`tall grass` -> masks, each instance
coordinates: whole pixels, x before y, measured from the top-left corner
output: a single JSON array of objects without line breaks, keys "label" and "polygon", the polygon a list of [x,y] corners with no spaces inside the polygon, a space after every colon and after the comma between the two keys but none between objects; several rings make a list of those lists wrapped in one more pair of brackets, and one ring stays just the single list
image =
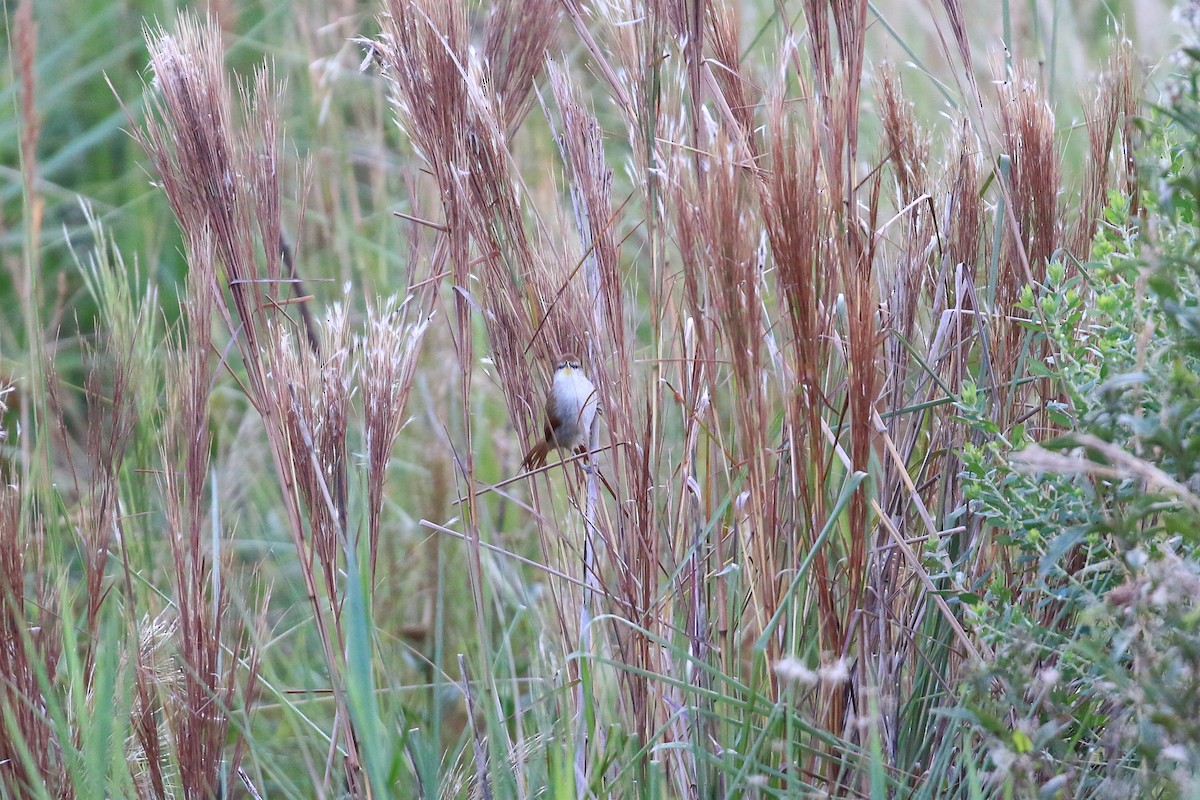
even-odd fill
[{"label": "tall grass", "polygon": [[[1119,42],[1085,103],[1087,164],[1072,170],[1046,84],[1031,65],[977,54],[958,1],[929,12],[953,85],[944,117],[923,125],[904,86],[922,77],[868,56],[878,12],[865,2],[805,2],[742,14],[734,3],[388,0],[347,32],[367,53],[359,75],[345,53],[319,65],[365,99],[330,124],[355,132],[357,161],[340,165],[332,149],[295,164],[283,120],[288,91],[269,62],[232,79],[221,26],[189,16],[146,31],[149,72],[145,106],[122,93],[129,128],[181,232],[187,271],[177,320],[93,220],[79,269],[100,313],[78,390],[33,346],[16,392],[0,505],[0,625],[4,629],[0,787],[15,795],[257,796],[1001,796],[1009,789],[960,703],[960,684],[993,654],[966,608],[994,581],[1019,594],[1034,576],[1009,542],[967,501],[962,477],[965,448],[1056,433],[1067,390],[1040,364],[1054,356],[1044,322],[1020,304],[1053,264],[1085,261],[1111,190],[1135,194],[1134,124],[1140,87],[1131,45]],[[588,455],[520,475],[520,455],[541,429],[542,400],[557,355],[580,353],[603,408]],[[22,3],[12,44],[20,62],[27,227],[22,320],[32,340],[42,336],[32,12]],[[1067,629],[1077,621],[1041,607],[1041,621]],[[384,246],[363,239],[389,218]],[[372,260],[401,265],[374,279]],[[296,26],[319,41],[304,11]],[[350,277],[341,294],[322,281]]]}]

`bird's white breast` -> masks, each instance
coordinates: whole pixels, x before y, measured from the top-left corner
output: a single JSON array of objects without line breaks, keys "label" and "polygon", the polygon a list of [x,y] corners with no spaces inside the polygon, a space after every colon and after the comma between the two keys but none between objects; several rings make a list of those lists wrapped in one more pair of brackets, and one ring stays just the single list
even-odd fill
[{"label": "bird's white breast", "polygon": [[594,385],[579,369],[560,370],[554,381],[554,387],[560,419],[566,424],[576,423],[581,427],[580,436],[585,437],[590,429],[596,414],[598,403]]}]

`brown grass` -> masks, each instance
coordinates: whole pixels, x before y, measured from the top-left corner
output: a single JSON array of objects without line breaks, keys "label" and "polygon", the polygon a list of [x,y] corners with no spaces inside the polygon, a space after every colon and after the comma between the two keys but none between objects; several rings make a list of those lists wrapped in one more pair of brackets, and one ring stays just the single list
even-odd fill
[{"label": "brown grass", "polygon": [[[939,522],[958,505],[956,457],[966,430],[936,399],[959,389],[980,349],[997,388],[1019,374],[1023,333],[1004,319],[1025,284],[1039,280],[1063,241],[1060,157],[1051,113],[1034,84],[1018,78],[1000,88],[998,133],[981,130],[983,116],[964,119],[948,135],[946,167],[936,168],[932,137],[918,127],[895,72],[883,70],[875,94],[883,129],[879,160],[864,176],[859,148],[866,5],[806,3],[808,64],[761,89],[739,65],[736,17],[718,3],[701,13],[599,2],[588,11],[568,2],[566,8],[616,116],[626,125],[635,181],[634,196],[614,209],[596,124],[563,68],[551,61],[548,80],[562,121],[558,133],[566,186],[581,245],[580,267],[545,283],[559,303],[581,291],[578,337],[602,345],[591,367],[605,404],[605,429],[613,448],[600,462],[614,495],[598,509],[583,505],[586,541],[600,547],[599,604],[637,629],[687,641],[690,659],[739,674],[740,645],[764,631],[785,597],[789,572],[811,549],[846,473],[859,470],[873,476],[851,499],[843,530],[816,552],[807,589],[822,652],[855,663],[849,682],[824,682],[815,709],[824,728],[856,741],[863,691],[880,686],[892,720],[915,670],[914,634],[932,612],[949,625],[955,643],[951,669],[977,650],[945,602],[928,594],[934,584],[911,541],[949,537]],[[504,127],[488,121],[500,101],[459,64],[462,88],[444,89],[444,99],[465,95],[466,143],[442,142],[443,154],[475,145],[469,193],[438,177],[444,207],[466,202],[467,233],[447,224],[447,238],[468,237],[487,296],[480,304],[511,415],[519,433],[537,429],[531,387],[524,377],[503,378],[516,352],[539,351],[557,308],[525,317],[511,302],[524,293],[513,272],[537,287],[548,262],[536,240],[539,211],[522,211]],[[659,686],[660,702],[642,674],[675,674],[682,667],[617,624],[609,644],[619,660],[644,673],[622,677],[622,704],[635,730],[702,744],[712,732],[701,724],[670,725],[673,692]],[[995,297],[985,290],[991,223],[980,195],[980,165],[1003,152],[1012,165],[1003,187],[1005,234]],[[635,356],[622,272],[647,277],[653,343],[642,343],[649,367],[638,369]],[[958,59],[968,66],[967,101],[980,102],[959,6],[946,4]],[[536,513],[546,560],[558,559],[571,527]],[[807,647],[776,627],[766,641],[768,660]],[[739,598],[715,575],[732,562],[745,571]],[[611,231],[637,231],[639,270]],[[1041,396],[998,392],[1016,417]],[[715,532],[700,536],[723,494],[733,501]],[[681,786],[703,768],[681,755],[672,761]],[[422,124],[409,96],[398,104],[403,128]],[[560,628],[574,644],[567,608],[559,601]],[[1093,147],[1106,154],[1113,138],[1105,127]],[[664,67],[651,53],[676,54],[680,67]],[[832,782],[849,779],[837,769],[815,768]],[[780,64],[795,64],[796,47],[788,41]],[[576,569],[593,569],[586,550]],[[1115,111],[1094,113],[1114,125]],[[1088,179],[1108,186],[1105,172]]]},{"label": "brown grass", "polygon": [[[735,4],[613,0],[498,0],[485,15],[464,0],[387,0],[371,50],[414,167],[407,175],[408,283],[386,301],[345,296],[310,326],[285,297],[304,272],[303,252],[285,255],[285,164],[279,83],[265,66],[244,82],[230,82],[218,27],[190,19],[148,33],[153,84],[148,117],[133,128],[181,228],[189,267],[183,316],[166,369],[158,493],[171,560],[170,590],[142,620],[123,530],[122,475],[138,417],[136,343],[152,324],[138,317],[92,351],[85,446],[71,469],[89,637],[122,596],[134,683],[131,772],[146,795],[211,796],[248,747],[238,733],[257,703],[264,614],[234,614],[230,522],[212,500],[213,386],[236,386],[256,414],[329,680],[328,751],[310,771],[326,793],[378,794],[368,756],[380,732],[351,699],[351,589],[387,583],[381,561],[389,503],[388,472],[431,328],[429,425],[439,446],[413,458],[431,479],[425,527],[464,538],[469,657],[411,648],[438,682],[461,686],[463,749],[445,766],[447,786],[497,792],[498,752],[517,764],[569,749],[578,785],[604,786],[623,765],[686,798],[743,790],[728,782],[737,736],[764,725],[779,748],[755,753],[781,790],[855,796],[874,788],[855,751],[878,731],[889,776],[915,787],[949,721],[939,716],[965,666],[987,652],[943,595],[992,573],[1017,586],[1022,573],[967,507],[960,480],[962,448],[981,441],[952,404],[967,382],[979,384],[999,431],[1031,418],[1042,431],[1056,386],[1023,380],[1034,357],[1016,302],[1064,252],[1083,259],[1113,182],[1130,181],[1135,88],[1130,50],[1118,49],[1087,109],[1089,167],[1078,192],[1065,186],[1062,139],[1041,86],[996,64],[997,95],[982,96],[960,4],[946,0],[944,58],[958,67],[962,106],[943,131],[919,124],[899,69],[867,61],[867,2],[804,0],[801,30],[777,22],[780,43],[768,71],[741,62],[746,39]],[[30,762],[0,737],[0,786],[52,781],[62,761],[36,677],[57,659],[53,595],[27,596],[25,578],[42,570],[41,520],[17,488],[0,490],[0,700],[36,757]],[[535,439],[554,357],[581,353],[603,409],[586,457],[517,476],[521,445]],[[501,636],[509,594],[498,559],[520,550],[529,531],[545,606],[520,610],[541,626],[535,667],[547,695],[504,694],[491,668],[512,656]],[[27,180],[35,166],[28,2],[17,12]],[[553,703],[570,743],[526,726]],[[495,389],[511,430],[493,432],[480,408]],[[50,380],[50,406],[69,441],[61,383]],[[540,108],[554,146],[529,144]],[[431,637],[430,602],[413,634]],[[84,638],[86,673],[95,665],[94,638]],[[531,168],[528,149],[558,160]],[[514,785],[533,791],[518,767]]]}]

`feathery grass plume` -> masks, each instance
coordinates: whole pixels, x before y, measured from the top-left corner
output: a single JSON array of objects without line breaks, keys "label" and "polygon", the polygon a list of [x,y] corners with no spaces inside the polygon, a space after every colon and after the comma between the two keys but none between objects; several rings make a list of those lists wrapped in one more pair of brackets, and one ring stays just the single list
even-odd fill
[{"label": "feathery grass plume", "polygon": [[349,535],[348,521],[347,433],[351,390],[356,364],[351,357],[351,341],[347,314],[342,303],[334,303],[320,324],[324,346],[320,353],[314,353],[291,331],[274,331],[272,362],[274,366],[269,385],[278,418],[283,420],[295,483],[301,495],[308,520],[312,547],[322,571],[335,620],[340,629],[339,570],[340,557]]},{"label": "feathery grass plume", "polygon": [[502,120],[509,135],[513,134],[520,125],[532,104],[534,84],[558,30],[562,12],[560,0],[497,0],[490,10],[485,25],[483,51],[485,55],[489,89],[498,100],[498,117]]},{"label": "feathery grass plume", "polygon": [[590,317],[580,281],[573,281],[560,255],[544,241],[535,244],[526,226],[518,189],[519,179],[494,95],[479,80],[478,63],[464,76],[468,90],[469,133],[466,144],[468,162],[464,180],[467,214],[473,239],[480,252],[478,282],[482,291],[481,302],[497,373],[514,415],[537,394],[528,394],[528,370],[523,357],[528,348],[550,363],[563,352],[587,352],[583,327]]},{"label": "feathery grass plume", "polygon": [[[837,276],[824,265],[832,214],[820,164],[820,142],[816,130],[800,128],[797,120],[816,113],[812,100],[801,102],[799,113],[791,114],[785,101],[786,83],[782,74],[767,98],[763,150],[768,156],[760,202],[774,270],[777,315],[788,324],[782,353],[788,364],[784,377],[786,459],[781,459],[781,505],[799,505],[792,514],[794,527],[784,528],[795,536],[805,536],[807,547],[812,548],[826,517],[828,461],[823,413],[830,401],[826,391],[826,378],[832,357],[829,332],[830,316],[836,304]],[[823,619],[834,619],[838,602],[830,557],[819,551],[813,563],[815,601]],[[840,644],[840,635],[832,625],[822,628],[822,648],[831,651]],[[795,46],[790,40],[783,45],[785,54]],[[792,545],[798,548],[803,544],[793,538]]]},{"label": "feathery grass plume", "polygon": [[[508,148],[509,129],[519,121],[528,102],[535,72],[531,54],[549,41],[553,25],[515,26],[510,10],[500,9],[488,22],[487,51],[483,61],[466,49],[466,10],[461,2],[442,3],[390,0],[378,44],[400,126],[407,133],[434,178],[442,202],[456,292],[455,299],[460,326],[472,314],[471,286],[483,289],[477,305],[483,310],[494,362],[514,423],[524,439],[529,437],[529,421],[536,416],[536,392],[523,356],[535,333],[532,314],[543,317],[553,293],[540,298],[524,286],[523,272],[540,256],[530,244],[516,195]],[[521,63],[522,86],[514,74],[492,75],[498,64]],[[545,350],[578,349],[579,339],[568,343],[552,336]],[[469,355],[470,341],[464,335],[457,343],[460,359]],[[469,257],[473,241],[481,255],[474,261]],[[479,266],[478,282],[470,269]],[[507,94],[497,94],[497,83]]]},{"label": "feathery grass plume", "polygon": [[[78,464],[62,404],[62,389],[49,369],[50,396],[61,435],[74,493],[80,498],[78,519],[72,530],[79,536],[83,566],[86,607],[84,621],[88,635],[82,639],[82,677],[89,693],[97,691],[93,683],[104,670],[105,655],[97,649],[119,647],[113,640],[114,628],[102,626],[102,613],[106,604],[130,605],[134,600],[128,521],[127,506],[139,492],[121,489],[129,484],[130,475],[123,469],[127,458],[134,454],[154,424],[159,374],[154,368],[154,320],[159,304],[153,287],[136,297],[133,289],[140,281],[136,267],[128,268],[108,232],[84,202],[81,209],[93,241],[85,258],[72,249],[72,256],[104,322],[95,343],[85,342],[81,350],[87,370],[85,382],[84,463]],[[114,580],[111,565],[113,553],[124,571]],[[90,728],[85,720],[71,720],[80,736]]]},{"label": "feathery grass plume", "polygon": [[[1009,185],[1017,229],[1011,233],[1019,238],[1006,237],[1008,245],[1005,261],[1006,274],[1001,284],[1006,293],[998,299],[1001,308],[1009,308],[1026,281],[1042,279],[1047,264],[1059,246],[1062,227],[1058,199],[1061,176],[1061,158],[1054,141],[1054,114],[1036,83],[1021,70],[1016,70],[1011,80],[1001,84],[998,109],[1004,150],[1012,159]],[[1029,274],[1015,253],[1018,248],[1026,254]]]},{"label": "feathery grass plume", "polygon": [[164,754],[169,753],[172,742],[163,724],[165,702],[180,695],[184,676],[169,650],[169,643],[177,637],[178,621],[171,610],[154,619],[143,619],[139,626],[139,639],[136,657],[131,731],[136,744],[129,748],[130,772],[140,792],[157,797],[166,797],[168,785],[175,787],[175,777],[168,771],[169,763]]},{"label": "feathery grass plume", "polygon": [[[1006,383],[1016,375],[1027,332],[1004,317],[1014,307],[1026,285],[1035,286],[1044,279],[1047,264],[1059,246],[1062,229],[1058,197],[1061,176],[1060,157],[1054,138],[1054,115],[1036,84],[1017,68],[1010,79],[1001,85],[998,110],[1002,147],[1009,160],[1003,240],[996,285],[994,317],[997,335],[993,341],[998,378]],[[1028,392],[1005,389],[998,394],[1005,420],[1025,413],[1021,403]]]},{"label": "feathery grass plume", "polygon": [[[587,6],[582,0],[566,0],[566,12],[600,75],[611,90],[611,97],[625,121],[631,153],[631,176],[643,193],[649,238],[656,243],[651,255],[655,260],[661,257],[656,238],[661,227],[659,200],[663,180],[670,158],[663,148],[686,141],[683,134],[688,122],[683,103],[684,85],[681,75],[672,71],[663,56],[670,49],[668,32],[681,30],[683,9],[677,3],[655,0],[639,3],[634,0],[595,0]],[[585,17],[592,17],[602,24],[601,39],[594,36],[587,26]],[[652,285],[658,285],[661,278],[656,272],[652,277]]]},{"label": "feathery grass plume", "polygon": [[[152,111],[136,134],[153,163],[190,249],[200,249],[202,239],[211,239],[215,269],[207,276],[220,296],[227,287],[233,305],[218,303],[217,308],[230,331],[240,331],[236,342],[247,366],[260,365],[260,341],[267,317],[265,285],[280,278],[281,255],[277,233],[280,229],[278,197],[277,120],[270,71],[259,69],[252,88],[241,87],[242,115],[263,132],[262,138],[238,129],[233,120],[232,93],[224,68],[219,31],[188,16],[179,21],[177,33],[147,32],[156,91],[150,102]],[[249,368],[251,399],[262,396],[263,370]]]},{"label": "feathery grass plume", "polygon": [[833,3],[828,0],[804,0],[802,7],[804,19],[807,23],[808,47],[813,80],[816,86],[815,93],[823,107],[829,103],[831,88],[831,79],[834,73],[833,49],[830,33],[830,9]]},{"label": "feathery grass plume", "polygon": [[[497,101],[472,68],[467,74],[471,134],[468,140],[469,165],[467,187],[468,209],[474,240],[481,253],[479,279],[483,291],[482,304],[497,371],[512,416],[523,416],[524,407],[534,406],[533,429],[541,423],[540,409],[528,393],[530,371],[524,362],[524,352],[532,351],[542,363],[550,365],[563,353],[598,354],[596,315],[588,298],[587,284],[595,282],[596,271],[584,259],[582,280],[578,277],[582,265],[543,235],[540,223],[532,232],[526,230],[519,176],[498,113]],[[525,422],[514,420],[519,430],[525,430]]]},{"label": "feathery grass plume", "polygon": [[[665,311],[659,325],[657,348],[667,359],[679,351],[677,370],[660,369],[663,382],[677,383],[672,404],[657,391],[648,398],[628,456],[631,498],[647,493],[645,502],[635,502],[630,531],[666,526],[667,536],[657,547],[659,562],[630,577],[660,583],[660,570],[672,576],[671,583],[649,596],[658,616],[652,629],[659,637],[677,632],[687,639],[687,658],[667,651],[658,656],[656,674],[688,673],[712,658],[713,628],[709,576],[718,573],[723,560],[748,545],[747,526],[731,525],[714,534],[714,547],[704,534],[707,509],[698,506],[709,478],[724,488],[723,430],[707,432],[706,425],[721,423],[715,401],[725,397],[712,388],[724,377],[722,344],[731,345],[731,337],[723,337],[713,310],[718,258],[727,257],[739,262],[730,272],[743,268],[746,240],[731,196],[723,206],[716,183],[705,170],[720,171],[726,187],[744,190],[728,136],[703,112],[705,140],[693,141],[686,111],[675,121],[678,147],[666,153],[661,175],[665,234],[677,243],[683,287],[675,293],[664,280],[655,299]],[[695,715],[673,722],[665,736],[688,746],[668,762],[669,774],[677,787],[708,782],[710,772],[691,750],[706,751],[712,739],[702,704]],[[664,691],[663,699],[653,707],[656,722],[671,706],[697,701],[686,692]],[[680,415],[686,435],[680,448],[654,409],[661,403],[664,416]],[[757,566],[746,581],[756,589],[753,596],[754,614],[762,607],[757,584],[765,571]],[[669,495],[656,487],[661,474],[672,475]],[[716,215],[728,226],[719,232],[708,228]],[[701,689],[708,687],[708,676],[691,672]],[[730,463],[746,451],[729,454]],[[624,568],[637,568],[636,556]],[[740,339],[746,335],[744,328],[735,335]]]},{"label": "feathery grass plume", "polygon": [[[877,230],[877,212],[880,181],[872,181],[872,192],[865,218],[848,221],[846,236],[835,240],[834,256],[842,271],[841,279],[845,304],[845,330],[842,353],[846,379],[846,401],[850,463],[854,471],[869,472],[873,455],[879,443],[876,424],[882,361],[878,347],[882,340],[878,307],[878,275],[876,271],[876,238],[849,226],[860,222],[869,231]],[[866,576],[868,540],[868,506],[865,490],[856,492],[849,509],[850,544],[846,568],[849,581],[846,613],[843,620],[845,634],[850,635],[853,631]]]},{"label": "feathery grass plume", "polygon": [[[613,98],[627,122],[634,123],[636,116],[633,106],[637,99],[632,82],[641,72],[629,72],[621,67],[638,61],[637,27],[643,22],[649,22],[650,18],[640,19],[636,17],[630,0],[601,0],[588,4],[581,0],[569,0],[563,4],[565,15],[590,56],[594,58],[602,79],[611,89]],[[608,48],[603,48],[588,26],[588,20],[600,20],[608,24],[607,32],[615,37]],[[617,52],[621,64],[615,67],[608,58],[608,52]]]},{"label": "feathery grass plume", "polygon": [[600,385],[609,385],[604,376],[607,367],[623,371],[630,366],[626,344],[624,296],[615,232],[619,211],[612,208],[612,171],[606,164],[600,126],[594,115],[584,108],[565,68],[549,60],[547,66],[551,89],[562,118],[562,132],[556,137],[566,168],[575,220],[581,241],[583,273],[591,301],[594,334],[599,340],[593,364],[593,377],[601,380]]},{"label": "feathery grass plume", "polygon": [[[882,146],[896,187],[894,202],[897,215],[885,225],[881,235],[892,245],[886,252],[896,253],[896,266],[882,268],[878,277],[883,328],[888,332],[883,346],[886,380],[882,388],[882,405],[889,409],[903,409],[909,390],[910,348],[927,356],[925,332],[934,298],[929,263],[930,250],[934,245],[935,234],[927,164],[930,154],[929,138],[919,128],[913,115],[912,106],[903,95],[899,77],[893,68],[886,65],[879,71],[880,83],[879,102],[884,131]],[[895,442],[904,442],[914,433],[914,422],[921,417],[907,414],[889,416],[887,426],[889,435]],[[894,496],[896,461],[884,460],[880,496]]]},{"label": "feathery grass plume", "polygon": [[757,422],[763,418],[762,375],[763,362],[761,348],[764,331],[760,280],[761,266],[757,261],[756,243],[751,224],[755,219],[754,196],[742,164],[736,160],[736,145],[725,128],[710,120],[708,135],[700,146],[706,153],[700,166],[707,179],[693,202],[700,214],[687,219],[698,224],[698,230],[688,239],[700,245],[699,252],[685,253],[694,260],[684,267],[704,271],[708,277],[708,294],[717,315],[719,331],[729,355],[741,402],[736,403],[737,413],[745,413],[745,430],[737,430],[741,452],[732,452],[735,461],[757,457],[765,443],[761,440],[765,433]]},{"label": "feathery grass plume", "polygon": [[708,5],[706,11],[708,31],[708,40],[711,44],[712,55],[705,63],[706,76],[715,84],[712,95],[721,113],[740,133],[740,145],[745,147],[744,155],[750,164],[755,164],[757,160],[755,149],[757,142],[754,132],[754,116],[755,104],[747,90],[754,85],[743,72],[741,61],[740,20],[737,7],[733,4],[719,2]]},{"label": "feathery grass plume", "polygon": [[[140,622],[134,669],[134,693],[132,709],[132,742],[127,745],[129,767],[136,787],[146,797],[173,796],[181,790],[189,795],[196,785],[220,791],[223,777],[237,775],[245,747],[250,715],[258,697],[261,651],[257,645],[247,645],[244,635],[232,640],[217,629],[227,630],[229,603],[218,600],[208,612],[193,616],[193,621],[209,627],[213,638],[198,642],[199,647],[226,651],[216,655],[216,670],[210,674],[195,673],[197,648],[181,638],[195,634],[196,628],[187,624],[182,604]],[[189,570],[194,562],[185,543],[172,549],[177,569]],[[255,636],[262,642],[269,592],[259,603]],[[200,595],[188,601],[189,609],[201,609],[209,598]],[[194,595],[195,585],[182,586],[181,595]],[[224,746],[233,739],[232,755],[224,757]],[[235,713],[244,717],[234,724]],[[214,609],[220,619],[211,619]],[[222,660],[232,656],[223,668]],[[237,699],[240,710],[231,705]],[[202,570],[212,573],[206,564]]]},{"label": "feathery grass plume", "polygon": [[[122,469],[139,416],[138,399],[144,384],[153,380],[147,371],[146,344],[152,337],[153,293],[136,306],[130,293],[117,290],[114,296],[98,297],[102,311],[111,312],[112,321],[102,347],[84,346],[86,407],[85,464],[81,470],[67,448],[71,474],[81,499],[81,520],[77,529],[83,554],[87,605],[85,623],[93,637],[98,634],[101,606],[110,595],[109,558],[115,547],[123,560],[126,584],[130,581],[120,487]],[[111,262],[98,252],[109,244],[101,237],[91,263],[91,278],[112,288],[127,281],[121,261]],[[85,654],[86,674],[90,674],[96,638],[89,638]],[[61,395],[52,380],[51,397],[61,416]],[[82,474],[87,488],[78,486]]]},{"label": "feathery grass plume", "polygon": [[414,377],[422,340],[430,322],[430,316],[420,316],[413,322],[407,321],[412,295],[400,304],[395,296],[368,307],[365,333],[357,343],[361,354],[360,390],[362,395],[364,436],[367,459],[367,516],[371,570],[374,575],[378,552],[381,520],[387,469],[394,443],[405,422],[405,409]]},{"label": "feathery grass plume", "polygon": [[[857,197],[859,179],[857,174],[859,111],[866,24],[866,2],[830,3],[809,0],[805,3],[818,112],[815,132],[820,136],[824,185],[829,189],[835,235],[830,237],[826,257],[829,270],[836,272],[841,288],[837,304],[845,309],[836,337],[840,368],[845,377],[844,412],[847,417],[845,433],[850,470],[867,473],[877,441],[874,416],[878,390],[878,335],[875,236],[879,182],[876,176],[864,216]],[[848,511],[848,530],[844,565],[845,587],[837,613],[820,621],[824,640],[835,643],[832,652],[843,652],[857,634],[867,567],[869,528],[866,488],[861,488],[852,496]],[[823,689],[823,726],[832,731],[843,731],[849,702],[849,684]],[[828,28],[831,22],[836,36],[836,60]],[[836,771],[831,760],[825,774],[831,778]]]},{"label": "feathery grass plume", "polygon": [[[828,2],[824,0],[805,0],[804,9],[809,31],[809,48],[821,124],[816,128],[822,134],[822,152],[830,188],[852,214],[858,212],[854,200],[858,181],[855,168],[858,151],[858,116],[864,54],[867,4],[864,0],[845,0],[841,2]],[[835,61],[829,27],[832,21],[837,43]]]},{"label": "feathery grass plume", "polygon": [[[902,211],[928,191],[927,163],[930,156],[930,145],[927,137],[917,124],[914,116],[912,104],[904,97],[900,78],[893,66],[885,64],[878,72],[881,91],[877,99],[881,107],[880,114],[884,128],[883,147],[886,159],[890,161],[897,186],[896,210]],[[920,219],[919,214],[905,216],[909,223],[909,231]]]},{"label": "feathery grass plume", "polygon": [[9,454],[0,463],[0,793],[22,796],[36,792],[39,788],[60,797],[71,797],[64,753],[73,743],[61,740],[50,714],[43,677],[53,675],[62,655],[61,600],[48,573],[49,561],[46,552],[46,534],[43,517],[27,499],[19,475],[28,469],[28,428],[18,427],[14,442],[4,424],[13,400],[29,404],[8,381],[0,382],[0,442]]},{"label": "feathery grass plume", "polygon": [[[470,285],[470,233],[466,219],[466,201],[461,178],[468,168],[465,146],[467,123],[467,90],[463,79],[467,54],[467,23],[462,2],[419,2],[415,0],[389,0],[381,20],[381,35],[374,45],[383,65],[395,119],[434,178],[442,205],[454,286],[460,287],[455,302],[457,315],[469,314],[469,296],[464,295]],[[460,340],[455,342],[460,361],[469,356],[471,343],[460,330]]]},{"label": "feathery grass plume", "polygon": [[[960,126],[956,156],[952,162],[952,171],[947,177],[950,183],[947,193],[943,230],[948,260],[946,271],[964,270],[963,277],[973,285],[977,267],[983,255],[985,224],[984,210],[980,195],[979,158],[980,148],[977,138],[971,133],[969,124],[964,119]],[[959,283],[949,289],[957,299],[960,295]]]},{"label": "feathery grass plume", "polygon": [[[763,318],[762,271],[754,227],[757,222],[754,177],[747,174],[747,166],[739,157],[741,132],[709,119],[697,150],[703,152],[698,169],[707,179],[682,186],[676,201],[681,210],[678,225],[684,271],[704,274],[704,299],[696,311],[715,313],[714,332],[731,367],[733,380],[730,398],[734,422],[728,452],[733,472],[746,471],[744,501],[739,516],[746,515],[738,533],[756,571],[752,581],[755,624],[764,626],[777,610],[780,573],[776,552],[774,488],[771,484],[766,419],[764,337],[767,333]],[[681,163],[675,172],[687,175],[687,167]]]},{"label": "feathery grass plume", "polygon": [[[335,648],[327,614],[337,615],[337,594],[328,593],[329,610],[323,608],[304,531],[302,508],[317,479],[311,469],[304,474],[311,482],[302,488],[294,468],[298,458],[304,470],[317,455],[310,447],[295,450],[291,390],[280,383],[280,371],[285,369],[279,308],[270,295],[282,278],[279,166],[278,88],[268,67],[258,68],[250,85],[239,84],[239,121],[235,125],[232,94],[223,64],[220,33],[214,25],[183,17],[174,35],[162,30],[146,32],[156,91],[150,98],[150,113],[135,133],[158,172],[161,185],[183,231],[189,262],[215,297],[224,299],[214,306],[236,344],[244,369],[246,394],[263,421],[292,536],[331,679],[346,755],[347,779],[356,786],[360,761],[341,684],[340,634]],[[337,518],[340,506],[324,494],[306,509],[325,523]],[[321,452],[333,480],[332,491],[344,486],[345,456]],[[322,445],[336,449],[345,438],[331,432],[322,439]],[[344,418],[328,428],[345,431]]]},{"label": "feathery grass plume", "polygon": [[[1088,134],[1088,158],[1085,168],[1082,199],[1069,236],[1068,250],[1076,259],[1085,260],[1090,256],[1090,249],[1098,218],[1108,199],[1108,191],[1113,183],[1112,179],[1114,155],[1112,151],[1119,125],[1125,138],[1123,150],[1128,153],[1129,144],[1127,140],[1130,122],[1136,113],[1138,95],[1135,91],[1134,56],[1131,43],[1122,37],[1109,60],[1107,68],[1101,73],[1094,95],[1086,101],[1084,111]],[[1126,159],[1121,159],[1116,166],[1124,170]]]}]

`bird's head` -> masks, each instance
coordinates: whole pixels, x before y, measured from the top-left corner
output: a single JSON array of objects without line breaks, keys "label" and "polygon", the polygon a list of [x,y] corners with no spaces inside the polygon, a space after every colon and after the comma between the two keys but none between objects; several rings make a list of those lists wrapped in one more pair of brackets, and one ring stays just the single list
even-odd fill
[{"label": "bird's head", "polygon": [[565,371],[569,374],[570,371],[581,369],[581,363],[579,357],[572,355],[562,355],[557,361],[555,367],[555,372],[560,373]]}]

